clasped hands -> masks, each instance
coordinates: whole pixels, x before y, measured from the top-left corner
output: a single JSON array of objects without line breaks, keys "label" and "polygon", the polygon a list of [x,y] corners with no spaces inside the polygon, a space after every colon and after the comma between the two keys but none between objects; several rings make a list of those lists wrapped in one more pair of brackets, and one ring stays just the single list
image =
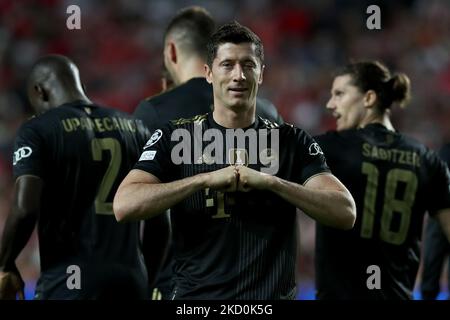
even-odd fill
[{"label": "clasped hands", "polygon": [[211,172],[207,173],[206,184],[209,188],[223,192],[236,192],[234,191],[247,192],[257,188],[259,190],[268,189],[270,181],[273,177],[269,175],[241,165],[234,165]]}]

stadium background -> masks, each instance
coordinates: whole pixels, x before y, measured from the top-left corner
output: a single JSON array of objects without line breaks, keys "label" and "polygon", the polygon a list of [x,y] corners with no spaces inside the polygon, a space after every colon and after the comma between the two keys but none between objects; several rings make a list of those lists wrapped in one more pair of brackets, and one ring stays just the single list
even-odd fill
[{"label": "stadium background", "polygon": [[[30,66],[41,54],[54,53],[68,55],[78,64],[88,95],[98,103],[131,112],[142,98],[159,93],[162,62],[162,39],[164,28],[177,10],[185,6],[194,4],[206,7],[220,23],[236,20],[254,30],[262,39],[265,47],[266,67],[264,82],[259,94],[273,101],[285,119],[315,134],[334,128],[334,120],[325,111],[334,69],[352,59],[379,59],[395,70],[406,72],[412,80],[413,101],[404,112],[393,111],[396,129],[411,135],[432,148],[439,148],[444,142],[450,142],[450,0],[406,0],[384,1],[349,0],[221,0],[217,1],[117,0],[111,1],[63,0],[0,0],[0,230],[2,230],[10,206],[13,182],[11,174],[12,144],[17,127],[29,116],[31,111],[25,95],[24,81]],[[300,281],[299,299],[312,299],[314,293],[313,276],[314,223],[302,214],[301,225],[301,255],[299,267]],[[18,264],[26,281],[27,297],[31,298],[39,271],[39,258],[35,233],[26,248],[19,257]],[[366,26],[367,6],[375,3],[381,7],[381,30],[368,30]],[[66,26],[66,8],[74,3],[81,8],[81,30],[68,30]],[[442,288],[446,287],[446,276],[442,277]],[[442,292],[440,298],[446,297],[447,292]]]}]

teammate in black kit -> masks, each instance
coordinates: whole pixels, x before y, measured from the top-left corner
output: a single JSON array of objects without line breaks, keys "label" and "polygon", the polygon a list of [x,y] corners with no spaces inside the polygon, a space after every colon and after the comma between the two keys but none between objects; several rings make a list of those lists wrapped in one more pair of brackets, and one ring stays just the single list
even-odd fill
[{"label": "teammate in black kit", "polygon": [[[182,118],[188,119],[211,111],[213,104],[213,95],[212,86],[206,81],[204,67],[206,60],[206,43],[215,30],[215,22],[209,12],[198,6],[182,9],[171,21],[166,30],[164,38],[164,62],[167,70],[176,87],[141,102],[135,111],[134,116],[143,120],[144,124],[153,132],[167,124],[171,120]],[[169,220],[168,216],[162,215],[145,222],[143,245],[151,283],[159,265],[157,261],[161,254],[161,250],[166,246],[162,241],[168,237],[163,233],[168,229],[164,227],[164,222]],[[161,292],[163,299],[168,299],[172,290],[171,279],[173,274],[172,267],[171,250],[169,250],[167,258],[154,284]],[[256,98],[256,114],[279,124],[283,122],[275,107],[268,100]]]},{"label": "teammate in black kit", "polygon": [[[405,74],[391,75],[388,69],[378,62],[367,61],[350,64],[341,70],[334,79],[330,99],[327,105],[337,120],[337,132],[330,132],[316,138],[323,150],[331,170],[349,189],[355,200],[358,210],[355,226],[351,231],[339,231],[317,224],[316,253],[316,282],[318,299],[411,299],[419,262],[419,244],[424,214],[427,210],[437,218],[450,236],[450,177],[446,166],[436,154],[418,142],[397,132],[390,121],[390,109],[394,102],[402,105],[408,100],[410,88],[409,80]],[[378,266],[380,270],[379,282],[375,273]]]},{"label": "teammate in black kit", "polygon": [[[13,209],[7,220],[1,243],[0,260],[0,296],[4,298],[14,298],[16,293],[23,289],[23,283],[15,264],[15,259],[28,240],[37,220],[40,252],[41,274],[36,289],[35,299],[87,299],[120,298],[136,299],[148,297],[147,275],[139,242],[138,223],[117,224],[112,211],[112,201],[116,188],[138,159],[141,147],[148,137],[148,132],[140,121],[135,120],[121,112],[95,105],[87,97],[82,89],[77,68],[73,62],[62,56],[45,56],[34,65],[29,78],[28,93],[31,104],[40,113],[23,125],[17,133],[13,163],[16,182]],[[80,273],[80,282],[68,279],[77,269]]]},{"label": "teammate in black kit", "polygon": [[[294,299],[296,291],[295,275],[296,253],[296,206],[324,224],[345,229],[351,228],[355,218],[354,202],[347,190],[328,170],[323,155],[312,138],[302,130],[286,124],[279,126],[268,120],[255,116],[256,93],[262,80],[264,58],[262,45],[258,37],[248,29],[236,23],[223,25],[212,37],[208,45],[207,81],[213,84],[214,100],[214,112],[188,120],[175,121],[167,127],[157,130],[144,149],[139,162],[122,183],[114,199],[114,211],[118,220],[143,219],[155,216],[171,208],[174,247],[175,285],[171,299]],[[198,135],[199,130],[216,138],[206,139]],[[180,141],[171,141],[178,135],[186,137]],[[235,135],[232,139],[223,132]]]},{"label": "teammate in black kit", "polygon": [[[441,276],[445,262],[450,255],[450,244],[438,221],[429,217],[425,230],[424,250],[423,269],[421,281],[421,289],[422,299],[427,300],[435,300],[440,292],[440,282]],[[450,167],[450,144],[446,144],[440,151],[440,157],[446,162],[448,167]],[[447,263],[447,287],[450,293],[450,263]]]}]

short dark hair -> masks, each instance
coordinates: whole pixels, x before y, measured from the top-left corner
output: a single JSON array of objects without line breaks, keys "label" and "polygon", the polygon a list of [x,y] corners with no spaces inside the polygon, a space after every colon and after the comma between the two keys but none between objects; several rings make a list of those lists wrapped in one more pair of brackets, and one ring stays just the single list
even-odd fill
[{"label": "short dark hair", "polygon": [[181,9],[170,22],[165,31],[164,36],[165,42],[169,36],[173,36],[182,48],[190,53],[198,54],[202,59],[206,60],[206,46],[209,39],[214,32],[216,27],[216,23],[210,13],[204,8],[197,6],[193,6]]},{"label": "short dark hair", "polygon": [[400,107],[405,107],[410,99],[410,81],[407,75],[403,73],[397,73],[393,75],[385,65],[378,61],[374,61],[360,61],[350,63],[336,72],[336,76],[349,75],[352,77],[352,84],[358,88],[362,93],[372,90],[376,92],[378,98],[377,107],[383,110],[391,107],[394,102],[399,104]]},{"label": "short dark hair", "polygon": [[255,50],[257,56],[260,60],[261,64],[263,64],[264,58],[264,52],[263,45],[259,37],[252,31],[248,28],[242,25],[237,22],[233,22],[224,25],[219,28],[211,37],[207,45],[207,63],[209,67],[212,67],[213,60],[214,60],[217,54],[218,47],[222,44],[227,43],[239,44],[242,43],[250,43],[255,44],[256,48]]}]

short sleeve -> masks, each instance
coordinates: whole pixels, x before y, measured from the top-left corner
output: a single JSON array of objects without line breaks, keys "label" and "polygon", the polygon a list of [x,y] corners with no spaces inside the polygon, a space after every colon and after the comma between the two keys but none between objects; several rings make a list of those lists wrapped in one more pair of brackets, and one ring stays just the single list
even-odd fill
[{"label": "short sleeve", "polygon": [[157,125],[157,119],[159,119],[154,106],[148,101],[146,100],[142,100],[136,108],[133,114],[133,115],[136,119],[140,119],[148,129],[152,132],[154,132],[157,128],[158,130],[159,125]]},{"label": "short sleeve", "polygon": [[144,124],[142,120],[135,118],[134,120],[136,124],[137,132],[137,137],[140,147],[144,146],[151,136],[151,132]]},{"label": "short sleeve", "polygon": [[171,131],[168,126],[163,128],[155,130],[145,145],[138,161],[133,168],[145,171],[157,177],[160,181],[165,182],[171,181],[171,177],[174,172],[174,165],[171,159]]},{"label": "short sleeve", "polygon": [[296,143],[297,147],[296,152],[296,160],[300,167],[300,175],[298,178],[297,182],[303,185],[312,177],[315,175],[323,173],[329,173],[330,170],[326,162],[326,160],[321,148],[319,145],[309,134],[302,130],[298,130],[296,134]]},{"label": "short sleeve", "polygon": [[13,162],[13,170],[14,178],[28,174],[37,176],[43,179],[45,178],[46,156],[44,139],[40,134],[36,127],[27,122],[19,129],[14,143]]}]

